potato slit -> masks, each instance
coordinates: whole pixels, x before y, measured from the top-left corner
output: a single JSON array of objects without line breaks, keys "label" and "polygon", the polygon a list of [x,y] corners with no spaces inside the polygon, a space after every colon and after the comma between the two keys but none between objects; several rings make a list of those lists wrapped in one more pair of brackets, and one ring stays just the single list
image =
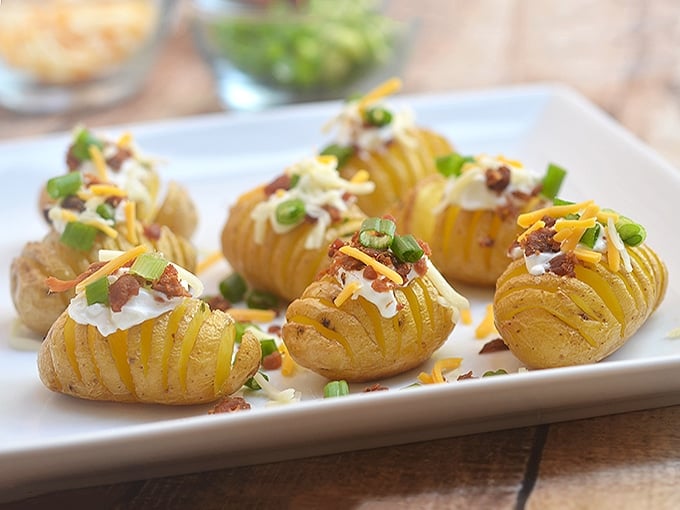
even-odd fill
[{"label": "potato slit", "polygon": [[421,288],[426,307],[427,313],[428,322],[432,327],[434,324],[434,305],[430,293],[429,289],[425,282],[422,278],[418,278],[414,281]]},{"label": "potato slit", "polygon": [[443,227],[441,230],[442,252],[442,257],[447,258],[451,256],[450,247],[452,241],[455,234],[453,229],[458,215],[460,211],[460,207],[456,206],[451,206],[446,209],[446,216]]},{"label": "potato slit", "polygon": [[82,377],[79,368],[75,350],[76,350],[76,337],[75,333],[76,323],[69,316],[64,325],[64,345],[69,362],[74,373],[79,381],[82,381]]},{"label": "potato slit", "polygon": [[97,359],[95,353],[95,342],[99,339],[98,331],[95,326],[91,325],[87,325],[87,341],[90,354],[92,362],[92,365],[98,381],[103,382],[101,373]]},{"label": "potato slit", "polygon": [[332,340],[340,344],[345,350],[348,356],[353,360],[354,356],[348,341],[339,333],[324,326],[316,320],[302,315],[295,315],[288,321],[291,322],[309,326],[316,330],[321,335],[327,339]]},{"label": "potato slit", "polygon": [[[417,343],[418,341],[419,345],[422,339],[423,318],[420,309],[420,305],[417,297],[414,291],[411,286],[407,286],[402,289],[403,293],[407,300],[415,323],[416,329]],[[399,347],[401,349],[401,341]]]},{"label": "potato slit", "polygon": [[185,314],[186,305],[186,301],[185,301],[172,311],[169,317],[166,329],[162,356],[161,361],[161,374],[162,386],[166,391],[168,388],[168,380],[169,362],[172,349],[178,330],[179,325]]},{"label": "potato slit", "polygon": [[216,363],[216,369],[214,383],[214,396],[220,396],[221,390],[230,375],[235,336],[235,325],[230,321],[225,324],[220,337]]},{"label": "potato slit", "polygon": [[210,314],[210,308],[206,305],[202,304],[191,319],[183,336],[178,363],[178,373],[180,388],[184,391],[188,390],[186,384],[189,359],[195,345],[201,327]]},{"label": "potato slit", "polygon": [[382,326],[382,317],[377,309],[373,304],[361,297],[358,298],[361,307],[363,308],[369,318],[373,329],[374,335],[373,335],[380,350],[383,355],[385,354],[385,338]]},{"label": "potato slit", "polygon": [[463,243],[463,261],[470,261],[471,252],[473,253],[476,251],[472,249],[472,246],[476,241],[479,237],[478,231],[478,225],[484,211],[478,210],[473,212],[466,233],[466,237]]},{"label": "potato slit", "polygon": [[[500,320],[506,320],[511,319],[525,311],[530,311],[536,309],[541,309],[563,323],[568,327],[578,332],[580,337],[591,347],[596,348],[598,343],[591,336],[587,334],[580,328],[578,323],[568,320],[567,317],[561,314],[555,310],[541,304],[533,304],[515,309],[506,317],[504,317]],[[532,339],[535,341],[540,341],[540,339]],[[579,316],[573,316],[577,318]]]},{"label": "potato slit", "polygon": [[[501,215],[494,213],[487,233],[487,238],[491,241],[495,242],[499,230],[502,223]],[[491,259],[494,252],[494,244],[486,247],[482,250],[484,254],[484,266],[488,271],[491,267]]]},{"label": "potato slit", "polygon": [[127,346],[128,334],[128,330],[118,330],[106,337],[109,344],[110,351],[112,355],[118,374],[128,391],[134,397],[136,397],[134,384],[128,360],[128,351]]},{"label": "potato slit", "polygon": [[626,322],[622,308],[615,293],[611,288],[608,282],[594,271],[577,265],[575,269],[577,279],[591,287],[598,295],[603,302],[609,309],[620,325],[622,337],[624,335]]}]

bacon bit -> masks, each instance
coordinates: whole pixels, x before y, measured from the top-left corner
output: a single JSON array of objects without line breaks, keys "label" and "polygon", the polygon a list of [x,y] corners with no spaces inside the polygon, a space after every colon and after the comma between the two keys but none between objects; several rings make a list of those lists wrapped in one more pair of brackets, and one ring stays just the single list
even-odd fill
[{"label": "bacon bit", "polygon": [[551,259],[549,265],[549,271],[559,276],[576,277],[575,267],[577,259],[573,252],[566,253],[560,254]]},{"label": "bacon bit", "polygon": [[499,194],[510,184],[511,170],[506,166],[502,166],[496,169],[487,169],[485,173],[486,181],[486,185],[488,189],[494,191]]},{"label": "bacon bit", "polygon": [[72,280],[61,280],[52,276],[46,278],[45,282],[50,292],[63,292],[69,290],[102,267],[107,262],[94,262],[82,273]]},{"label": "bacon bit", "polygon": [[389,390],[389,388],[378,383],[376,383],[364,389],[363,391],[366,392],[384,391]]},{"label": "bacon bit", "polygon": [[543,227],[538,229],[526,236],[522,244],[524,251],[527,256],[540,253],[556,253],[560,251],[560,243],[554,240],[553,237],[555,235],[556,231],[552,228]]},{"label": "bacon bit", "polygon": [[217,310],[226,311],[232,306],[230,302],[220,295],[215,295],[205,300],[211,310]]},{"label": "bacon bit", "polygon": [[262,360],[262,367],[266,370],[275,370],[281,368],[282,364],[282,358],[281,353],[277,350],[264,357]]},{"label": "bacon bit", "polygon": [[111,157],[106,160],[107,165],[112,169],[117,172],[121,169],[122,165],[125,161],[133,156],[132,152],[128,149],[119,147],[118,151],[115,155]]},{"label": "bacon bit", "polygon": [[329,258],[333,258],[338,250],[343,246],[345,245],[345,242],[338,238],[333,241],[330,245],[328,250],[328,254]]},{"label": "bacon bit", "polygon": [[478,244],[480,247],[484,247],[488,248],[493,246],[495,244],[495,240],[488,236],[484,236],[484,237],[478,239]]},{"label": "bacon bit", "polygon": [[279,336],[281,335],[281,329],[282,329],[280,325],[273,325],[275,324],[268,326],[267,332]]},{"label": "bacon bit", "polygon": [[468,371],[467,373],[459,375],[457,378],[457,381],[469,379],[474,379],[473,373],[472,371]]},{"label": "bacon bit", "polygon": [[495,352],[504,351],[509,349],[502,339],[499,337],[488,342],[483,346],[479,352],[479,354],[483,354]]},{"label": "bacon bit", "polygon": [[144,234],[148,239],[153,240],[159,240],[161,236],[162,230],[161,225],[154,223],[147,225],[143,226],[143,230]]},{"label": "bacon bit", "polygon": [[227,396],[217,403],[213,408],[208,411],[208,414],[230,413],[235,412],[252,409],[250,405],[244,398],[237,396]]},{"label": "bacon bit", "polygon": [[264,187],[264,193],[268,196],[272,196],[278,189],[286,190],[290,189],[291,181],[291,175],[283,174],[272,181]]},{"label": "bacon bit", "polygon": [[172,264],[168,264],[160,278],[150,286],[152,289],[166,294],[169,298],[174,297],[191,297],[191,294],[181,285],[177,269]]},{"label": "bacon bit", "polygon": [[125,304],[134,296],[138,295],[143,282],[139,282],[141,278],[131,274],[127,273],[121,276],[109,286],[109,301],[111,310],[115,312],[120,312]]}]

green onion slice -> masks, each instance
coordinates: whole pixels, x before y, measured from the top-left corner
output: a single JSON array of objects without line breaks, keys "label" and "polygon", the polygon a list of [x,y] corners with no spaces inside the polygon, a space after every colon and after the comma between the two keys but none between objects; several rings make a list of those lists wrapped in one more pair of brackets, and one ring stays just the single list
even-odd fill
[{"label": "green onion slice", "polygon": [[423,256],[424,252],[418,243],[415,237],[411,234],[409,234],[402,236],[395,236],[391,246],[392,250],[399,260],[412,263],[417,262]]},{"label": "green onion slice", "polygon": [[396,224],[391,219],[379,218],[375,217],[365,219],[360,227],[359,238],[359,242],[366,247],[380,249],[386,249],[392,244],[396,230]]},{"label": "green onion slice", "polygon": [[109,281],[107,276],[105,276],[96,280],[85,287],[85,292],[87,304],[88,306],[96,303],[100,303],[105,305],[109,305]]},{"label": "green onion slice", "polygon": [[342,168],[354,154],[354,148],[350,146],[343,146],[336,144],[331,144],[324,148],[320,153],[320,155],[331,155],[336,157],[337,161],[337,168],[338,170]]},{"label": "green onion slice", "polygon": [[277,222],[282,225],[294,225],[301,222],[304,219],[306,212],[305,204],[300,198],[293,198],[282,202],[276,207],[275,214]]},{"label": "green onion slice", "polygon": [[542,185],[541,194],[548,199],[554,200],[561,187],[563,181],[567,173],[566,170],[556,164],[550,163],[547,168],[546,173],[542,181]]},{"label": "green onion slice", "polygon": [[485,372],[482,376],[483,377],[495,376],[500,375],[505,375],[509,373],[505,370],[503,369],[499,369],[495,371],[491,370]]},{"label": "green onion slice", "polygon": [[461,175],[464,164],[466,163],[475,161],[474,157],[470,156],[463,156],[454,152],[448,155],[437,157],[435,163],[438,171],[446,177],[450,177],[454,176],[457,177]]},{"label": "green onion slice", "polygon": [[235,325],[235,340],[234,338],[235,343],[240,344],[244,333],[247,328],[254,325],[247,323],[235,322],[234,327]]},{"label": "green onion slice", "polygon": [[157,281],[163,273],[169,262],[160,255],[156,253],[144,253],[139,255],[130,268],[130,273],[138,275],[149,281]]},{"label": "green onion slice", "polygon": [[618,221],[614,224],[616,229],[623,242],[629,246],[636,246],[642,243],[646,238],[646,229],[641,225],[624,216],[620,216]]},{"label": "green onion slice", "polygon": [[579,242],[589,248],[594,248],[596,242],[599,236],[601,228],[600,224],[596,223],[594,227],[589,227],[591,228],[586,229],[581,237]]},{"label": "green onion slice", "polygon": [[237,273],[232,273],[219,283],[219,290],[222,296],[231,303],[239,302],[243,300],[247,289],[247,285],[243,277]]},{"label": "green onion slice", "polygon": [[63,244],[78,251],[88,251],[92,249],[98,230],[96,227],[79,222],[68,222],[60,238],[60,240]]},{"label": "green onion slice", "polygon": [[115,210],[110,204],[106,203],[102,203],[96,207],[96,213],[101,217],[106,220],[115,220]]},{"label": "green onion slice", "polygon": [[78,160],[83,161],[91,159],[89,151],[89,146],[94,145],[101,149],[104,147],[103,141],[92,135],[91,132],[86,129],[81,129],[77,134],[74,141],[72,149],[71,148],[72,153]]},{"label": "green onion slice", "polygon": [[[254,378],[255,377],[252,377],[246,381],[245,386],[252,390],[259,390],[262,388],[261,387]],[[264,378],[265,380],[269,381],[269,377],[265,374],[261,372],[259,372]]]},{"label": "green onion slice", "polygon": [[565,200],[555,197],[553,199],[553,205],[557,205],[555,206],[562,205],[572,205],[576,202],[570,201]]},{"label": "green onion slice", "polygon": [[344,380],[338,380],[327,383],[324,387],[324,398],[329,398],[336,397],[345,396],[349,395],[349,388],[348,383]]},{"label": "green onion slice", "polygon": [[82,178],[80,172],[74,171],[67,174],[55,177],[48,180],[46,185],[46,189],[50,197],[54,199],[59,199],[76,193],[82,187]]},{"label": "green onion slice", "polygon": [[278,298],[274,295],[270,293],[256,290],[251,290],[246,297],[246,303],[249,308],[269,310],[268,309],[276,309],[278,305]]},{"label": "green onion slice", "polygon": [[275,340],[272,338],[264,339],[260,340],[261,349],[262,353],[262,359],[278,350]]},{"label": "green onion slice", "polygon": [[388,110],[382,107],[374,107],[365,111],[364,115],[364,119],[366,123],[372,126],[379,127],[383,127],[390,124],[392,121],[393,117],[392,113]]}]

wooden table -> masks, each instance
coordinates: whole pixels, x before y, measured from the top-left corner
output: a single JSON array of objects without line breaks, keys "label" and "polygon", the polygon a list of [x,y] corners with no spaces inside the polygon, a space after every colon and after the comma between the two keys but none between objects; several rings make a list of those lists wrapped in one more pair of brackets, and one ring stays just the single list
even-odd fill
[{"label": "wooden table", "polygon": [[[680,508],[680,406],[567,422],[459,437],[392,447],[158,479],[64,491],[2,506],[21,509],[74,507],[121,508],[398,508]],[[564,82],[584,94],[676,165],[680,164],[680,5],[676,0],[573,0],[479,0],[475,2],[435,0],[396,0],[392,8],[401,16],[421,17],[420,35],[404,74],[405,92],[445,91],[541,81]],[[80,120],[93,127],[218,111],[220,107],[208,70],[196,54],[185,23],[178,24],[144,89],[137,97],[116,107],[83,115],[23,116],[0,110],[0,140],[69,129]]]}]

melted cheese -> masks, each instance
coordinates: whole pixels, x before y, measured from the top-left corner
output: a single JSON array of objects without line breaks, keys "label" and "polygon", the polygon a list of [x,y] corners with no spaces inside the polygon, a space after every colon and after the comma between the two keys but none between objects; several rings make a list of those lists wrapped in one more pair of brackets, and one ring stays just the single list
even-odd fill
[{"label": "melted cheese", "polygon": [[486,337],[492,334],[497,334],[494,322],[494,315],[493,304],[487,304],[485,316],[476,329],[475,334],[476,338],[481,339]]},{"label": "melted cheese", "polygon": [[348,299],[358,290],[362,288],[362,283],[356,280],[347,283],[343,288],[336,298],[334,299],[334,303],[336,307],[340,307]]}]

